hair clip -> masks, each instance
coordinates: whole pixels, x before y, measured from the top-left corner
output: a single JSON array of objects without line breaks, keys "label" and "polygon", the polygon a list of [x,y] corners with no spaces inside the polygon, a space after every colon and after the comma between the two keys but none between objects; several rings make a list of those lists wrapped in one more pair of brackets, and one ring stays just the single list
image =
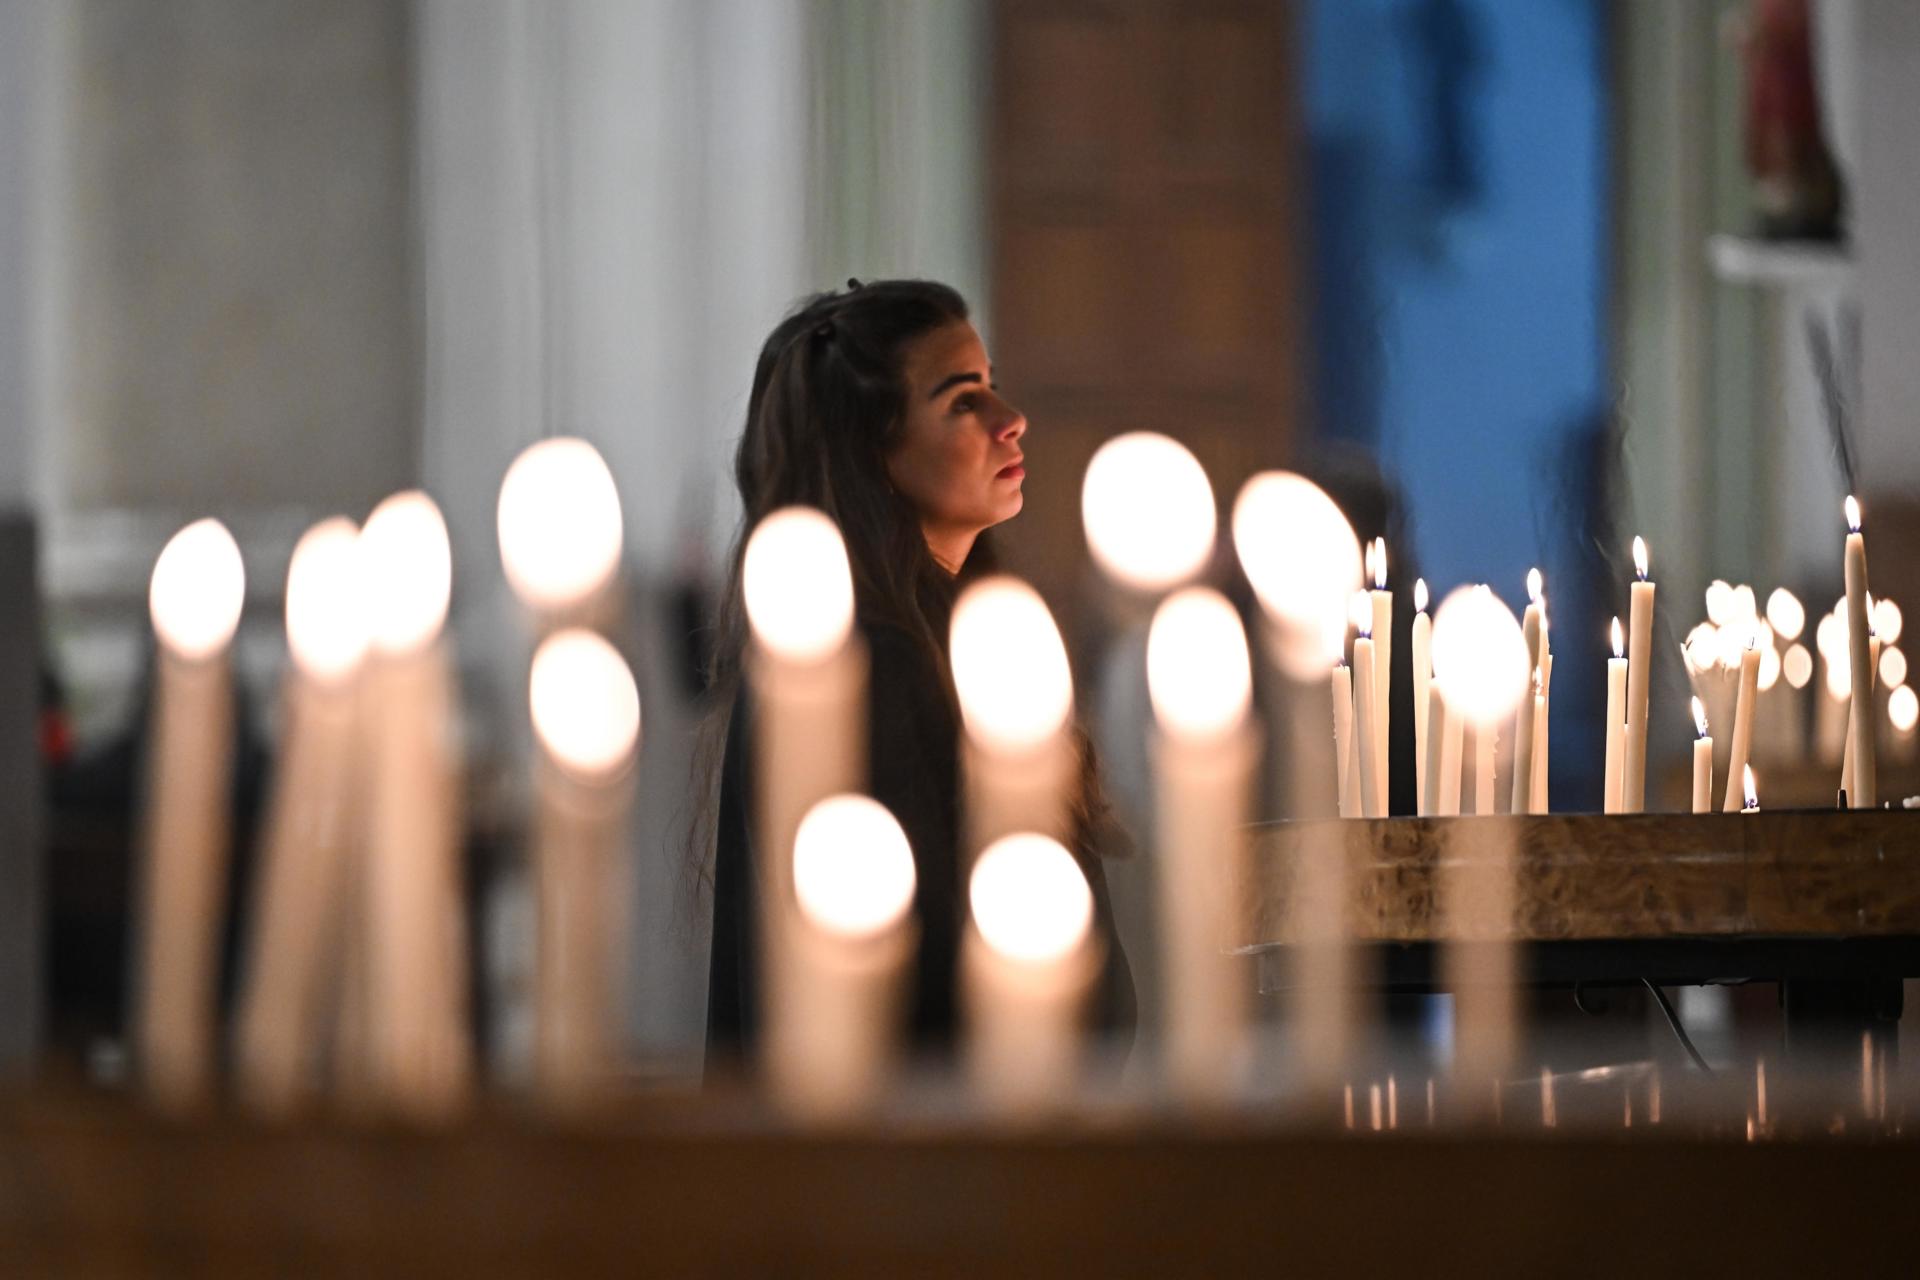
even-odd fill
[{"label": "hair clip", "polygon": [[862,283],[857,277],[849,277],[847,281],[847,289],[850,291],[857,291],[863,287]]},{"label": "hair clip", "polygon": [[829,320],[823,322],[814,329],[814,337],[819,340],[831,340],[835,335],[835,327],[833,321]]}]

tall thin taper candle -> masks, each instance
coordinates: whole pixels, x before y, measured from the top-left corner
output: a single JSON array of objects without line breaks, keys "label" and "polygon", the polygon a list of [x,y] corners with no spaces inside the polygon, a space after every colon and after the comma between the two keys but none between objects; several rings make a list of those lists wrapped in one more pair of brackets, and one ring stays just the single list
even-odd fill
[{"label": "tall thin taper candle", "polygon": [[1372,619],[1371,635],[1375,649],[1374,696],[1374,720],[1371,731],[1374,736],[1376,808],[1371,816],[1386,817],[1390,804],[1390,768],[1393,599],[1387,587],[1387,551],[1384,538],[1375,538],[1373,545],[1373,587],[1370,596]]},{"label": "tall thin taper candle", "polygon": [[1421,779],[1419,812],[1421,816],[1433,816],[1442,812],[1441,805],[1447,724],[1446,708],[1438,682],[1430,679],[1427,683],[1424,712],[1420,720],[1424,723],[1423,744],[1424,767]]},{"label": "tall thin taper candle", "polygon": [[138,967],[133,975],[138,1062],[148,1094],[163,1109],[182,1113],[206,1101],[212,1086],[217,959],[227,867],[232,733],[231,643],[244,600],[244,573],[238,548],[223,524],[207,518],[186,526],[169,541],[154,565],[149,603],[157,640],[154,704],[148,738],[140,888]]},{"label": "tall thin taper candle", "polygon": [[1733,812],[1741,809],[1744,797],[1738,788],[1751,753],[1760,656],[1753,637],[1749,637],[1748,647],[1741,653],[1738,689],[1723,811]]},{"label": "tall thin taper candle", "polygon": [[1845,513],[1850,529],[1845,545],[1844,567],[1848,615],[1848,649],[1851,677],[1850,743],[1853,755],[1853,774],[1848,803],[1855,808],[1871,808],[1877,806],[1877,778],[1873,691],[1873,663],[1870,653],[1871,621],[1868,610],[1869,584],[1860,509],[1857,499],[1850,494],[1845,501]]},{"label": "tall thin taper candle", "polygon": [[1523,696],[1520,704],[1522,709],[1514,718],[1515,732],[1513,759],[1513,784],[1509,812],[1516,815],[1532,813],[1531,788],[1533,777],[1533,746],[1539,720],[1540,684],[1538,667],[1533,669],[1529,695]]},{"label": "tall thin taper candle", "polygon": [[[1442,816],[1458,816],[1461,810],[1462,768],[1465,723],[1463,717],[1448,712],[1444,717],[1445,730],[1439,774],[1440,792],[1436,812]],[[1432,688],[1440,690],[1444,699],[1444,688],[1437,676]]]},{"label": "tall thin taper candle", "polygon": [[1415,612],[1411,632],[1412,680],[1415,723],[1416,779],[1416,813],[1431,814],[1434,800],[1428,793],[1429,771],[1429,722],[1430,712],[1429,687],[1431,680],[1431,618],[1427,611],[1428,593],[1424,578],[1417,578],[1414,587]]},{"label": "tall thin taper candle", "polygon": [[1363,634],[1354,641],[1354,677],[1356,696],[1355,727],[1358,746],[1359,784],[1363,815],[1369,818],[1385,817],[1385,794],[1379,783],[1380,756],[1376,737],[1380,726],[1377,694],[1375,641]]},{"label": "tall thin taper candle", "polygon": [[1624,637],[1621,623],[1616,615],[1611,624],[1613,656],[1607,663],[1605,730],[1605,768],[1603,778],[1603,813],[1621,813],[1626,691],[1628,674],[1627,662],[1624,656]]},{"label": "tall thin taper candle", "polygon": [[1552,657],[1550,653],[1543,653],[1540,669],[1540,682],[1536,700],[1536,717],[1532,755],[1533,776],[1529,788],[1529,813],[1542,814],[1549,812],[1548,792]]},{"label": "tall thin taper candle", "polygon": [[1495,762],[1497,743],[1497,730],[1490,724],[1473,726],[1475,786],[1474,791],[1474,813],[1478,815],[1491,815],[1499,812],[1495,795]]},{"label": "tall thin taper candle", "polygon": [[1347,818],[1362,816],[1357,786],[1357,757],[1354,747],[1354,711],[1351,670],[1343,662],[1333,668],[1330,679],[1335,745],[1335,760],[1338,777],[1338,800],[1340,817]]},{"label": "tall thin taper candle", "polygon": [[1241,862],[1256,744],[1248,718],[1251,704],[1250,656],[1239,615],[1224,597],[1209,588],[1188,588],[1168,598],[1156,612],[1150,629],[1147,657],[1149,689],[1158,731],[1152,743],[1156,788],[1156,854],[1168,1079],[1179,1098],[1206,1107],[1233,1097],[1245,1062],[1249,987],[1243,963],[1228,954],[1243,893]]},{"label": "tall thin taper candle", "polygon": [[1630,599],[1626,733],[1623,756],[1622,811],[1638,813],[1645,810],[1646,756],[1652,658],[1652,631],[1656,584],[1647,580],[1648,558],[1645,542],[1637,535],[1632,543],[1637,578],[1630,586]]},{"label": "tall thin taper candle", "polygon": [[1693,748],[1692,765],[1692,813],[1710,813],[1712,780],[1713,738],[1709,735],[1705,707],[1697,696],[1690,699],[1698,734]]},{"label": "tall thin taper candle", "polygon": [[[1525,750],[1521,749],[1523,723],[1536,719],[1532,697],[1523,697],[1515,715],[1515,750],[1512,766],[1510,812],[1516,814],[1532,812],[1532,789],[1536,773],[1537,733],[1534,724],[1526,723],[1524,732]],[[1542,576],[1538,567],[1529,569],[1526,583],[1529,600],[1522,617],[1522,633],[1527,647],[1530,672],[1539,673],[1544,652],[1542,586]],[[1536,673],[1535,692],[1541,687],[1542,681]]]}]

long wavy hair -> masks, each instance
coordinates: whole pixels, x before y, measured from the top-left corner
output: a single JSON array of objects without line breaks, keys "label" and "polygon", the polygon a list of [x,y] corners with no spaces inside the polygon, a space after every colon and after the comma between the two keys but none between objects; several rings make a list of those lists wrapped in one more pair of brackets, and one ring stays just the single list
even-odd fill
[{"label": "long wavy hair", "polygon": [[[711,647],[710,706],[695,755],[692,796],[698,816],[691,827],[689,852],[701,883],[709,882],[715,812],[728,720],[741,682],[748,632],[741,582],[746,540],[762,518],[793,503],[816,507],[836,521],[846,545],[861,624],[897,627],[921,647],[943,678],[943,694],[953,702],[946,634],[958,585],[996,567],[990,540],[981,534],[957,577],[939,566],[927,544],[918,511],[890,482],[886,462],[901,442],[910,392],[905,379],[906,350],[915,340],[970,317],[964,298],[948,285],[923,280],[849,281],[846,291],[818,293],[802,301],[772,332],[759,353],[734,467],[743,515],[732,544]],[[1084,784],[1075,814],[1090,819],[1104,809],[1083,737]]]}]

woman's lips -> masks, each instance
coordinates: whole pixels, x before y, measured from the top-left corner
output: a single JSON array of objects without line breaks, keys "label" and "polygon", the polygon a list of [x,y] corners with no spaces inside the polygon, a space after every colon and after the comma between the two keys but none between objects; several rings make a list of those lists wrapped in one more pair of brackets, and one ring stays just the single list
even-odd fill
[{"label": "woman's lips", "polygon": [[1026,473],[1023,463],[1023,459],[1018,459],[999,470],[996,474],[996,479],[1023,479]]}]

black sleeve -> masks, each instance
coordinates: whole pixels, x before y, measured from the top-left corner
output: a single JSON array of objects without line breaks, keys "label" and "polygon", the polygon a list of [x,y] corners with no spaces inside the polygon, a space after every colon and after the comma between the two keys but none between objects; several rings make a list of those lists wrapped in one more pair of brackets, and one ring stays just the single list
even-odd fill
[{"label": "black sleeve", "polygon": [[755,862],[749,838],[753,785],[750,748],[751,716],[748,695],[742,689],[729,720],[718,805],[713,883],[713,916],[709,972],[707,1039],[709,1076],[718,1058],[738,1058],[751,1052],[756,1044],[757,988],[756,908],[757,896]]}]

